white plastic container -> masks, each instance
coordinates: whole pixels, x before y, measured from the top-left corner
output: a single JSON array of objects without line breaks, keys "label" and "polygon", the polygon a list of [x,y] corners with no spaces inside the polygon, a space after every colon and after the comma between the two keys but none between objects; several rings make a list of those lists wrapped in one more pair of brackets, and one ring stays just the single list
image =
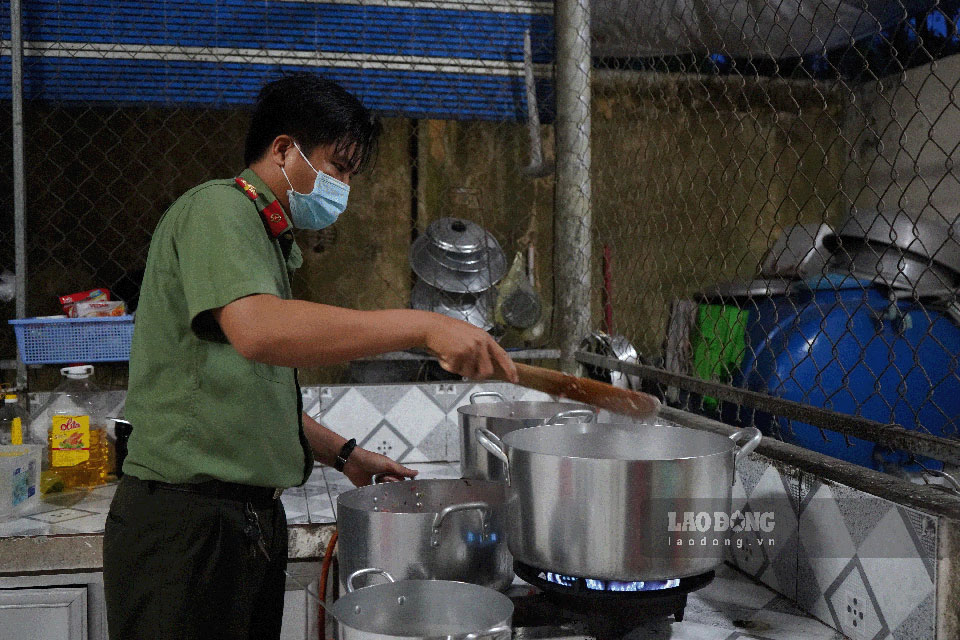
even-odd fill
[{"label": "white plastic container", "polygon": [[63,380],[44,405],[34,414],[30,429],[31,442],[45,442],[43,468],[55,470],[67,489],[98,486],[104,484],[111,465],[111,450],[113,446],[105,429],[105,417],[98,389],[92,379],[94,369],[90,364],[61,368]]},{"label": "white plastic container", "polygon": [[41,445],[1,445],[0,450],[0,520],[10,519],[29,514],[35,509],[39,496],[39,487],[41,468]]}]

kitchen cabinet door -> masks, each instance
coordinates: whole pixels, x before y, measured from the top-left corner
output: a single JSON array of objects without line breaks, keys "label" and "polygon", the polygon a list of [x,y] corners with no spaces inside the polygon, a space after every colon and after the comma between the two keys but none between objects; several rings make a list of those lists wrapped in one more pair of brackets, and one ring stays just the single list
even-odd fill
[{"label": "kitchen cabinet door", "polygon": [[314,578],[299,577],[295,582],[289,579],[287,581],[284,602],[283,623],[281,635],[281,640],[317,640],[318,604],[306,591],[305,586],[311,585],[313,593],[317,593],[318,579]]},{"label": "kitchen cabinet door", "polygon": [[46,640],[87,640],[87,587],[52,587],[48,588],[9,589],[0,590],[0,639],[36,638]]}]

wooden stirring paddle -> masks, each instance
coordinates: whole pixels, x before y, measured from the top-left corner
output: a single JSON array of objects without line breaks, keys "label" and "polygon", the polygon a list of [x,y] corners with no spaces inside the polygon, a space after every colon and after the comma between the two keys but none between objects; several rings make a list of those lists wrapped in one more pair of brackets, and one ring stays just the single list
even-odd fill
[{"label": "wooden stirring paddle", "polygon": [[[609,384],[586,378],[577,377],[554,370],[519,363],[515,363],[519,379],[519,385],[553,395],[588,404],[613,412],[637,418],[648,418],[656,415],[661,404],[657,398],[645,393],[619,388]],[[505,376],[500,371],[500,379],[505,380]]]}]

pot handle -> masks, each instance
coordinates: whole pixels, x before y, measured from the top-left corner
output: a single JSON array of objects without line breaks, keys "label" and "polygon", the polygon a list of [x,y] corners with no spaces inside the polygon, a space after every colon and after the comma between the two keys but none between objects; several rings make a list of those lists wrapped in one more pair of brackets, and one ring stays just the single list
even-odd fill
[{"label": "pot handle", "polygon": [[[597,414],[594,410],[588,409],[575,409],[560,412],[547,420],[544,421],[543,425],[549,425],[564,424],[560,421],[572,418],[578,419],[578,422],[589,423],[596,421]],[[581,421],[580,418],[587,418]]]},{"label": "pot handle", "polygon": [[481,446],[501,461],[505,465],[507,485],[510,485],[509,463],[509,459],[504,445],[500,438],[488,429],[484,427],[479,427],[475,433],[476,439]]},{"label": "pot handle", "polygon": [[471,510],[479,510],[481,519],[481,540],[486,536],[489,525],[490,507],[488,503],[480,501],[450,505],[442,509],[435,517],[432,528],[431,541],[431,547],[439,547],[443,521],[451,514],[457,512]]},{"label": "pot handle", "polygon": [[743,446],[739,446],[736,452],[734,462],[735,467],[741,458],[747,456],[755,450],[762,440],[762,435],[758,428],[752,427],[743,428],[728,437],[738,446],[742,440],[748,440]]},{"label": "pot handle", "polygon": [[484,391],[471,394],[469,399],[471,404],[476,404],[476,399],[484,397],[490,397],[497,398],[500,402],[504,402],[505,400],[504,396],[498,392],[494,391]]},{"label": "pot handle", "polygon": [[[371,484],[375,484],[374,485],[383,483],[383,478],[392,476],[399,477],[389,472],[383,472],[372,475],[371,480]],[[412,480],[412,478],[400,477],[398,481]]]},{"label": "pot handle", "polygon": [[484,631],[471,633],[464,636],[463,640],[476,640],[480,638],[493,637],[506,633],[511,633],[512,631],[511,627],[507,625],[500,625]]},{"label": "pot handle", "polygon": [[[955,495],[960,496],[960,482],[952,475],[940,470],[930,469],[918,461],[916,461],[921,468],[924,474],[933,477],[940,477],[947,481],[950,486],[936,485],[931,485],[954,494]],[[929,485],[930,484],[924,477],[924,482]]]},{"label": "pot handle", "polygon": [[354,584],[355,579],[364,575],[376,574],[381,575],[387,579],[391,583],[397,581],[387,571],[377,568],[364,568],[351,573],[347,580],[347,588],[349,593],[355,592],[356,588]]}]

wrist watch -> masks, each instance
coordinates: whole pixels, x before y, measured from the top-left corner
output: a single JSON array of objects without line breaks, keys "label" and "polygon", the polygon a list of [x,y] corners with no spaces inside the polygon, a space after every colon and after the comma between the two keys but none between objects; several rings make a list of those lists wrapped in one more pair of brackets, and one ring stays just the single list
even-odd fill
[{"label": "wrist watch", "polygon": [[355,438],[350,438],[343,446],[337,456],[334,463],[334,468],[338,471],[342,472],[349,457],[357,446],[357,442]]}]

